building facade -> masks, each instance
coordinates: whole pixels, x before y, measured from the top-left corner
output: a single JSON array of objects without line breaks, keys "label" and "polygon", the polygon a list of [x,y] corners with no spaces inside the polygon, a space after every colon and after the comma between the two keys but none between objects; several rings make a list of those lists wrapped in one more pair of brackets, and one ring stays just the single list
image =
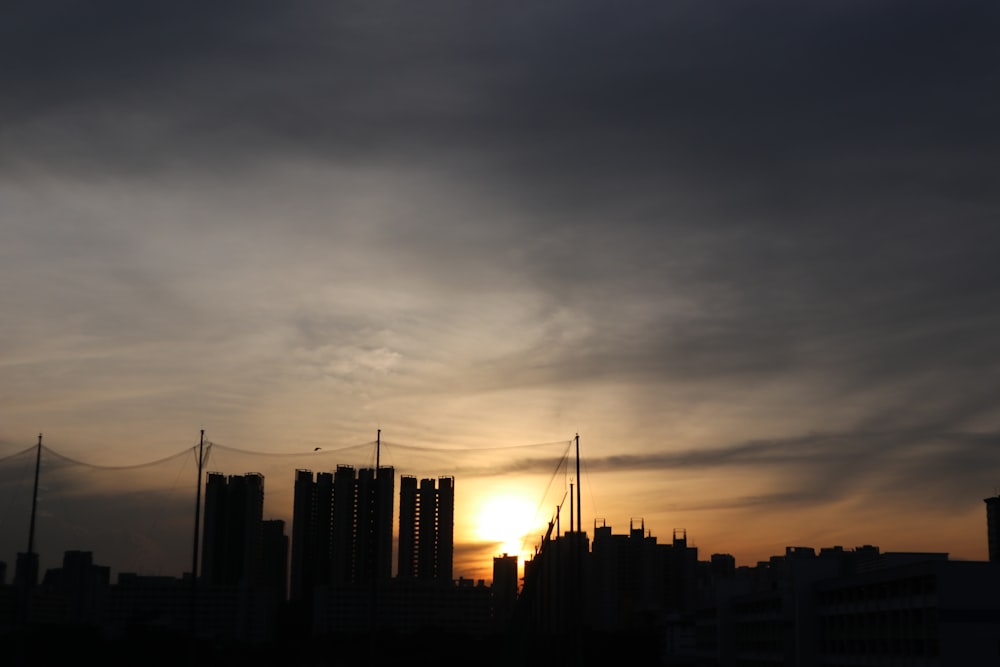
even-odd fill
[{"label": "building facade", "polygon": [[402,579],[414,579],[452,581],[454,552],[454,517],[455,497],[454,477],[439,477],[435,486],[435,479],[428,478],[418,481],[414,476],[402,476],[400,488],[400,516],[397,576]]},{"label": "building facade", "polygon": [[989,561],[995,563],[1000,562],[1000,495],[984,499],[987,509],[987,525],[988,557]]},{"label": "building facade", "polygon": [[392,548],[394,469],[389,467],[355,469],[351,466],[339,465],[333,473],[321,472],[314,477],[310,470],[297,470],[295,483],[291,556],[291,599],[306,599],[317,586],[342,586],[389,580],[391,576]]},{"label": "building facade", "polygon": [[261,582],[263,574],[261,567],[263,522],[264,477],[258,473],[228,476],[217,472],[209,472],[206,480],[202,553],[201,577],[204,582],[211,585],[255,585]]}]

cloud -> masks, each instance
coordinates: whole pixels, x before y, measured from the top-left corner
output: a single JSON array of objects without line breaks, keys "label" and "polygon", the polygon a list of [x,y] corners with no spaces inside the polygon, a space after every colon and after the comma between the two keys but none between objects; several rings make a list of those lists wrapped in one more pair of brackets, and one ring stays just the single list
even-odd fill
[{"label": "cloud", "polygon": [[[761,3],[737,5],[559,2],[520,8],[449,2],[325,6],[305,2],[159,6],[15,3],[0,30],[5,97],[0,106],[0,276],[2,388],[7,442],[55,432],[68,447],[112,458],[137,446],[152,459],[185,443],[207,421],[221,440],[260,450],[367,440],[377,422],[419,446],[510,438],[529,442],[584,430],[598,470],[645,469],[719,474],[765,469],[773,489],[734,489],[726,505],[820,504],[855,493],[899,495],[922,484],[947,498],[963,479],[982,485],[991,447],[972,434],[997,432],[998,290],[995,155],[997,8],[983,3]],[[545,476],[554,459],[517,455],[497,470]],[[462,460],[461,474],[486,474],[493,465]],[[858,458],[879,464],[855,471]]]},{"label": "cloud", "polygon": [[585,459],[586,469],[592,474],[629,471],[681,476],[695,472],[722,477],[734,469],[751,476],[773,491],[759,495],[714,498],[709,501],[696,499],[672,503],[676,509],[697,510],[770,508],[833,505],[850,499],[855,502],[889,506],[900,504],[930,508],[938,512],[951,508],[960,511],[990,492],[993,472],[1000,463],[992,445],[1000,439],[999,433],[965,433],[918,430],[888,432],[812,434],[777,440],[753,441],[706,449],[611,455]]}]

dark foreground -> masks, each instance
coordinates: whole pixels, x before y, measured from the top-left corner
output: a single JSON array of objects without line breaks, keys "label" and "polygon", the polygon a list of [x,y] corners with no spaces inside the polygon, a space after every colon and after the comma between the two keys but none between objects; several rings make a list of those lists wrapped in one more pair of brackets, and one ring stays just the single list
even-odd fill
[{"label": "dark foreground", "polygon": [[439,665],[472,664],[479,666],[548,665],[605,665],[624,660],[640,665],[661,665],[657,643],[649,637],[587,633],[580,637],[546,637],[507,633],[480,637],[442,631],[401,635],[391,632],[378,634],[350,634],[258,644],[238,644],[191,637],[145,627],[120,638],[108,639],[92,628],[44,625],[18,628],[0,637],[0,664],[16,667],[45,667],[70,661],[106,667],[143,665],[149,667],[188,665],[248,667],[265,666],[315,666],[424,664],[427,660]]}]

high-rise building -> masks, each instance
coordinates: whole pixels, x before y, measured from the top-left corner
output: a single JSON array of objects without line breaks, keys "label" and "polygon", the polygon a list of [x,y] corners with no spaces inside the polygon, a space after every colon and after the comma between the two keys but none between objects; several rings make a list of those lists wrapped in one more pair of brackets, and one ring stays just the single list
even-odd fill
[{"label": "high-rise building", "polygon": [[494,624],[498,627],[503,627],[513,615],[517,599],[518,589],[518,556],[505,554],[501,556],[495,556],[493,560],[493,580],[491,590],[491,613]]},{"label": "high-rise building", "polygon": [[208,584],[234,585],[239,584],[258,585],[261,575],[262,527],[264,479],[260,473],[247,473],[241,476],[235,475],[227,477],[223,473],[209,472],[206,482],[201,577]]},{"label": "high-rise building", "polygon": [[302,600],[307,592],[315,586],[313,574],[314,562],[312,551],[312,543],[315,520],[315,487],[311,470],[296,470],[294,489],[290,568],[290,584],[289,597],[293,600]]},{"label": "high-rise building", "polygon": [[391,577],[394,471],[392,467],[355,469],[351,466],[339,465],[334,473],[318,473],[314,481],[312,471],[300,470],[296,473],[292,542],[291,595],[292,599],[303,599],[318,585],[343,585],[369,582],[374,579],[387,580]]},{"label": "high-rise building", "polygon": [[988,558],[990,562],[1000,562],[1000,495],[994,497],[983,499],[987,507],[987,526],[988,548]]},{"label": "high-rise building", "polygon": [[397,575],[404,579],[428,579],[446,581],[452,581],[454,542],[454,477],[440,477],[435,487],[435,479],[420,479],[419,486],[415,477],[404,475],[401,479],[399,543]]},{"label": "high-rise building", "polygon": [[287,597],[288,581],[288,555],[289,541],[285,531],[285,521],[277,519],[263,521],[262,528],[261,583],[268,588],[274,591],[280,601]]},{"label": "high-rise building", "polygon": [[340,584],[350,583],[354,580],[355,540],[356,486],[355,470],[352,466],[338,465],[332,476],[332,484],[329,497],[324,497],[323,504],[329,504],[328,512],[331,520],[331,549],[328,562],[330,570],[328,578],[332,583]]},{"label": "high-rise building", "polygon": [[392,573],[392,555],[394,470],[390,467],[384,467],[377,469],[361,469],[358,473],[356,491],[354,581],[358,583],[374,581],[389,581]]}]

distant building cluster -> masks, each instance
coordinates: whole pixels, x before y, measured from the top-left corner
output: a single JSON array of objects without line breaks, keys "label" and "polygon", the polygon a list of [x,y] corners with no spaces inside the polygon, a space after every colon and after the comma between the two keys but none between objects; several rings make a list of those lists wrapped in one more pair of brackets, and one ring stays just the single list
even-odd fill
[{"label": "distant building cluster", "polygon": [[[569,647],[582,628],[593,652],[600,637],[647,640],[644,658],[653,664],[711,666],[985,665],[1000,662],[1000,563],[991,551],[991,562],[951,561],[945,553],[885,553],[870,544],[852,549],[793,547],[751,567],[738,567],[730,554],[712,554],[708,560],[699,560],[697,549],[688,545],[685,531],[675,531],[671,542],[662,545],[640,525],[631,527],[628,534],[614,535],[609,527],[595,525],[592,546],[586,534],[570,531],[545,543],[527,567],[514,622],[547,636],[565,638]],[[627,650],[621,644],[606,651],[609,660]],[[991,508],[1000,507],[1000,497],[987,500]],[[991,530],[995,528],[996,513],[990,515]]]},{"label": "distant building cluster", "polygon": [[602,521],[594,521],[593,531],[549,529],[519,578],[517,555],[494,556],[492,584],[453,578],[455,479],[400,477],[398,541],[393,545],[394,471],[392,467],[362,468],[339,466],[331,472],[296,471],[291,539],[282,521],[263,520],[264,477],[256,473],[229,476],[210,471],[205,482],[199,577],[158,577],[122,572],[112,585],[109,567],[97,565],[88,551],[66,551],[62,565],[33,580],[38,554],[20,554],[13,584],[6,583],[6,566],[0,565],[0,637],[24,627],[98,626],[108,637],[127,637],[145,627],[251,645],[373,632],[410,633],[451,632],[532,653],[525,659],[556,664],[596,664],[627,656],[648,664],[718,667],[733,665],[994,665],[1000,657],[1000,496],[986,499],[989,562],[951,561],[945,553],[885,553],[875,546],[815,548],[796,546],[755,565],[738,567],[732,555],[717,552],[703,561],[681,528],[662,544],[640,520],[620,535]]},{"label": "distant building cluster", "polygon": [[[117,584],[109,583],[109,567],[93,565],[91,552],[67,552],[63,568],[48,571],[40,584],[37,579],[37,554],[19,554],[19,574],[0,600],[0,628],[27,622],[61,624],[89,619],[115,634],[136,623],[159,625],[248,641],[260,641],[274,637],[287,628],[312,636],[367,630],[376,625],[402,631],[437,625],[480,634],[493,626],[491,590],[483,581],[453,580],[455,492],[454,477],[427,478],[401,476],[397,577],[392,577],[395,473],[393,467],[362,468],[340,465],[332,472],[296,471],[290,540],[283,520],[263,520],[264,478],[259,472],[236,475],[208,472],[204,487],[203,524],[199,533],[200,574],[195,580],[188,573],[180,579],[120,573]],[[516,559],[513,591],[516,598]],[[7,570],[0,563],[0,577]]]}]

